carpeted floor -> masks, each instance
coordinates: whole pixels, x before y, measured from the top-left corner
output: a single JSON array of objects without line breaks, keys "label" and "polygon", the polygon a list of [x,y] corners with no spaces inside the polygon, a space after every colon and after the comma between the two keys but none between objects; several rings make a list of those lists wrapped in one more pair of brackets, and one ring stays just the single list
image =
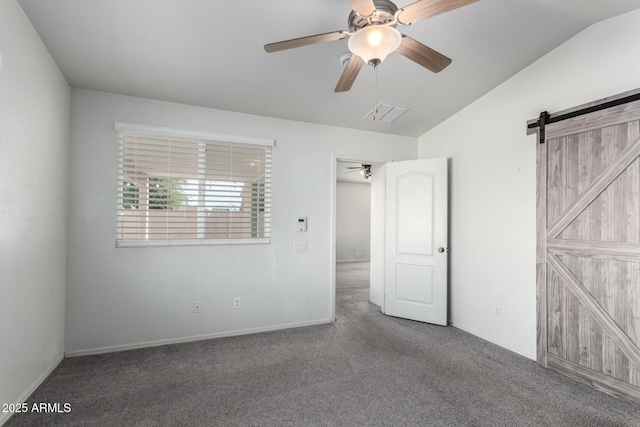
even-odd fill
[{"label": "carpeted floor", "polygon": [[640,409],[541,368],[534,362],[452,327],[440,327],[384,316],[377,307],[368,302],[368,263],[338,264],[337,287],[337,321],[332,324],[93,356],[66,359],[27,401],[70,403],[72,412],[59,414],[43,413],[17,414],[8,421],[7,426],[320,426],[640,426]]}]

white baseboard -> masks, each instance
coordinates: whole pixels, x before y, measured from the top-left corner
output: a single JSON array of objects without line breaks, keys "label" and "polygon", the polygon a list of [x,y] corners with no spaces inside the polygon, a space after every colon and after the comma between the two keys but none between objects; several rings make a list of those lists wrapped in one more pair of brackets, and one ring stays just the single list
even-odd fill
[{"label": "white baseboard", "polygon": [[[12,403],[21,404],[25,402],[29,397],[44,381],[62,361],[65,357],[64,353],[57,357],[37,379]],[[4,413],[0,412],[0,426],[4,425],[10,418],[14,414],[10,413]]]},{"label": "white baseboard", "polygon": [[340,263],[357,262],[370,262],[370,259],[366,258],[368,259],[356,259],[340,260],[336,260],[336,263]]},{"label": "white baseboard", "polygon": [[533,360],[535,361],[537,357],[535,353],[532,353],[521,348],[517,347],[491,336],[481,333],[473,328],[467,327],[467,326],[455,321],[452,321],[452,326],[462,330],[485,340],[511,351]]},{"label": "white baseboard", "polygon": [[379,307],[382,307],[382,301],[381,301],[374,299],[370,298],[369,301],[370,302],[375,305]]},{"label": "white baseboard", "polygon": [[313,321],[275,325],[266,327],[250,328],[246,329],[207,334],[182,337],[150,341],[128,344],[100,347],[82,350],[78,350],[66,352],[66,357],[72,357],[92,355],[123,351],[143,348],[205,340],[210,339],[244,335],[265,332],[323,324],[332,323],[332,319],[324,319]]}]

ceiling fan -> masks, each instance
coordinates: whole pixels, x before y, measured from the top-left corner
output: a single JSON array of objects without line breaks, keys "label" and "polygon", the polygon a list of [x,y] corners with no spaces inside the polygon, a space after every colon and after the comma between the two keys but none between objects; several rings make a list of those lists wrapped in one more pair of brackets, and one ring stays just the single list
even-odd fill
[{"label": "ceiling fan", "polygon": [[396,51],[404,56],[435,73],[439,72],[448,66],[452,60],[408,36],[401,34],[396,28],[397,24],[405,25],[476,2],[477,0],[419,0],[400,9],[391,0],[349,0],[352,10],[348,18],[349,29],[320,34],[267,44],[263,48],[269,53],[319,43],[339,40],[349,37],[348,46],[352,54],[346,65],[334,92],[344,92],[350,89],[363,64],[366,63],[375,67],[381,63],[389,53]]},{"label": "ceiling fan", "polygon": [[367,180],[370,179],[372,174],[371,169],[371,165],[369,164],[363,164],[360,166],[351,167],[347,167],[345,168],[350,170],[349,171],[344,173],[347,174],[359,171],[362,176]]}]

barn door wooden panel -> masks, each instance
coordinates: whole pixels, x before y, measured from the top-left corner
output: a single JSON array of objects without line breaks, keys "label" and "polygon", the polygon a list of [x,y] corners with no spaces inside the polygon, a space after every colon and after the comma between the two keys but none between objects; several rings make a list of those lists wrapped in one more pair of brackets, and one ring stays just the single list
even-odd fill
[{"label": "barn door wooden panel", "polygon": [[640,405],[640,101],[546,126],[546,143],[538,144],[537,159],[537,243],[537,270],[538,362],[543,365],[616,396]]}]

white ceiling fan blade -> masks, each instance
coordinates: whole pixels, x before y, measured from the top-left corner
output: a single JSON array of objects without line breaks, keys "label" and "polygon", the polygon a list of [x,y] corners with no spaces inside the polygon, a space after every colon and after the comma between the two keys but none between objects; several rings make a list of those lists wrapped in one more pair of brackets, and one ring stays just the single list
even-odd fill
[{"label": "white ceiling fan blade", "polygon": [[480,0],[419,0],[401,9],[397,17],[398,21],[404,24],[408,24],[440,14],[478,1]]},{"label": "white ceiling fan blade", "polygon": [[342,30],[338,31],[308,36],[264,45],[264,50],[270,53],[293,48],[319,43],[339,40],[348,36],[348,32]]},{"label": "white ceiling fan blade", "polygon": [[370,16],[375,10],[375,3],[371,0],[349,0],[350,5],[352,9],[362,16]]}]

